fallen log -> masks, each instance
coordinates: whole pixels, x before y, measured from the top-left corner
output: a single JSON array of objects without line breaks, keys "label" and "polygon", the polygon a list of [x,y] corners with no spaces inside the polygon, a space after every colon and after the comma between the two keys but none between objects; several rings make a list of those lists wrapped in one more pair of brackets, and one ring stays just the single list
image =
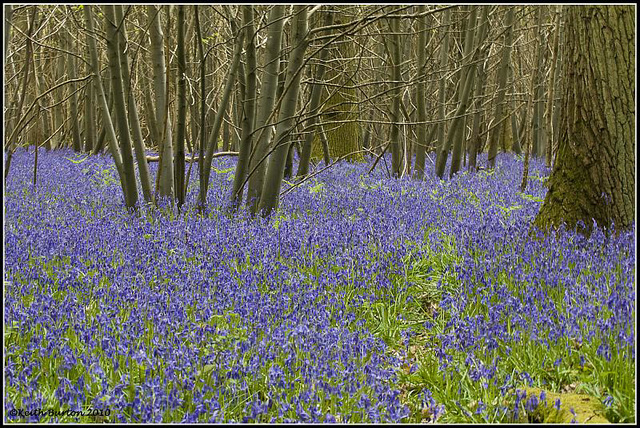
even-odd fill
[{"label": "fallen log", "polygon": [[[227,156],[238,156],[239,152],[229,151],[225,152],[217,152],[212,154],[212,158]],[[192,162],[198,162],[199,158],[200,157],[197,156],[193,157],[185,157],[185,162],[191,163]],[[146,156],[147,163],[148,162],[158,162],[159,160],[159,156]]]}]

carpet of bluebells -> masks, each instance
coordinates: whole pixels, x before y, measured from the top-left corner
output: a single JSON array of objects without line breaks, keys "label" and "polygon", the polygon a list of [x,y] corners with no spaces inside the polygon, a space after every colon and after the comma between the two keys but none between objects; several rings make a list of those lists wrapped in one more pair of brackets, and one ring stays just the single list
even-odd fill
[{"label": "carpet of bluebells", "polygon": [[[543,201],[548,168],[533,160],[527,192],[519,192],[523,163],[513,155],[499,155],[496,169],[459,174],[449,181],[436,179],[428,161],[425,181],[389,178],[385,159],[370,173],[368,164],[341,163],[316,175],[285,194],[276,213],[266,220],[230,210],[228,202],[235,160],[215,158],[205,216],[196,212],[197,165],[193,165],[186,206],[181,212],[143,207],[128,213],[110,156],[85,157],[66,150],[39,153],[36,188],[33,184],[33,149],[15,152],[5,190],[4,343],[5,421],[249,422],[528,422],[562,410],[562,393],[587,394],[601,405],[600,413],[613,422],[635,421],[635,230],[615,235],[597,229],[588,239],[565,229],[543,236],[530,226]],[[92,417],[38,412],[14,416],[15,410],[96,410]],[[568,417],[582,423],[573,406]]]}]

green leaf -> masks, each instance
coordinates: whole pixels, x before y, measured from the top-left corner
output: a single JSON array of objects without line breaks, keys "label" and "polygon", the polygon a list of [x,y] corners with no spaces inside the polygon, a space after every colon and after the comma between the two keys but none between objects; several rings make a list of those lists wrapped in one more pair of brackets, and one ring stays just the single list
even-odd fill
[{"label": "green leaf", "polygon": [[317,193],[321,192],[324,187],[325,187],[324,183],[318,183],[318,184],[314,186],[309,188],[309,191],[312,193]]}]

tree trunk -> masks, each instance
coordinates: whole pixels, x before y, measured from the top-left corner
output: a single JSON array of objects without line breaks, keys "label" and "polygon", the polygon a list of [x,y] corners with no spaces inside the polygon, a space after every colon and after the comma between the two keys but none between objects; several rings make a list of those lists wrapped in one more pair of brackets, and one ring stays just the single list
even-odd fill
[{"label": "tree trunk", "polygon": [[460,78],[457,89],[457,95],[455,98],[460,101],[440,153],[436,162],[436,175],[441,178],[443,177],[449,151],[455,140],[456,144],[454,148],[456,153],[452,154],[452,160],[450,172],[450,177],[459,170],[461,147],[461,142],[464,137],[464,118],[473,88],[475,77],[475,67],[473,51],[474,29],[477,16],[477,8],[473,7],[470,11],[467,26],[469,34],[467,36],[465,42],[464,57],[465,63],[459,74]]},{"label": "tree trunk", "polygon": [[114,100],[115,114],[119,130],[120,141],[120,151],[122,158],[123,170],[126,177],[127,191],[126,207],[134,207],[138,199],[135,170],[134,166],[129,127],[126,108],[122,76],[120,68],[120,60],[119,56],[117,26],[115,15],[114,6],[108,5],[103,6],[105,18],[107,48],[111,78],[112,95]]},{"label": "tree trunk", "polygon": [[272,116],[278,82],[278,75],[280,62],[284,6],[275,4],[269,14],[269,22],[267,40],[264,61],[265,66],[256,116],[256,122],[254,126],[256,133],[256,143],[250,161],[249,183],[247,201],[252,213],[256,214],[264,182],[264,173],[266,169],[266,158],[271,137],[271,126],[268,126],[271,115]]},{"label": "tree trunk", "polygon": [[156,194],[162,198],[168,198],[173,202],[174,194],[173,149],[173,145],[171,121],[167,104],[168,99],[167,94],[168,90],[167,83],[167,68],[165,63],[164,46],[164,37],[160,23],[160,7],[149,5],[147,7],[151,44],[150,48],[153,71],[153,75],[155,99],[155,113],[158,130],[158,145],[160,153],[160,163],[158,171]]},{"label": "tree trunk", "polygon": [[203,180],[200,184],[200,200],[203,207],[206,203],[206,192],[209,182],[214,149],[217,149],[217,141],[225,110],[228,103],[231,92],[236,80],[236,74],[239,66],[244,37],[244,32],[240,31],[235,34],[235,44],[232,62],[229,69],[226,80],[225,85],[215,118],[212,130],[208,138],[206,154],[203,163]]},{"label": "tree trunk", "polygon": [[[418,68],[417,75],[418,77],[416,85],[416,101],[418,125],[417,126],[417,137],[416,156],[413,177],[420,180],[423,178],[425,164],[427,140],[427,127],[426,123],[427,117],[425,103],[426,69],[427,64],[425,52],[428,44],[427,35],[428,30],[430,39],[432,31],[427,29],[427,17],[424,16],[419,18],[418,25],[417,64]],[[425,12],[426,7],[422,5],[418,7],[418,13]]]},{"label": "tree trunk", "polygon": [[391,50],[390,54],[391,58],[392,78],[392,103],[391,116],[393,122],[390,135],[390,144],[392,156],[392,174],[395,178],[401,176],[402,157],[403,155],[402,146],[400,140],[400,115],[401,91],[402,81],[401,70],[402,52],[400,44],[399,23],[399,19],[395,18],[390,18],[389,25],[391,33],[390,38]]},{"label": "tree trunk", "polygon": [[544,153],[544,123],[543,119],[544,111],[544,66],[544,52],[546,47],[546,43],[544,39],[543,25],[546,6],[540,5],[537,10],[538,14],[537,23],[536,64],[533,77],[535,82],[534,91],[531,95],[534,96],[534,106],[532,118],[532,155],[536,157],[541,157]]},{"label": "tree trunk", "polygon": [[[321,118],[331,157],[359,161],[363,160],[363,155],[359,152],[361,141],[361,127],[358,121],[359,115],[358,98],[355,87],[358,77],[354,59],[356,46],[353,40],[347,35],[342,35],[325,48],[330,66],[325,68],[324,79],[341,86],[337,87],[329,87],[324,98],[321,102]],[[312,145],[312,151],[311,158],[319,159],[322,145],[319,133],[316,132]],[[335,24],[339,26],[342,22],[341,10],[344,10],[344,6],[332,6],[326,13],[336,15]]]},{"label": "tree trunk", "polygon": [[133,206],[135,202],[132,203],[133,198],[129,193],[130,186],[127,182],[127,176],[124,171],[121,154],[117,144],[117,139],[105,93],[100,76],[100,64],[98,58],[96,43],[94,37],[95,32],[93,22],[92,6],[85,4],[83,10],[88,31],[87,38],[88,49],[91,59],[91,69],[93,76],[93,81],[94,87],[102,113],[104,130],[108,134],[107,139],[109,142],[110,151],[119,176],[121,185],[127,206]]},{"label": "tree trunk", "polygon": [[549,75],[550,79],[546,106],[547,136],[547,145],[545,155],[546,165],[551,168],[552,162],[553,145],[555,145],[554,138],[553,114],[554,106],[554,97],[556,81],[556,72],[558,60],[559,40],[560,29],[561,7],[556,5],[554,24],[555,28],[554,31],[551,64],[551,69]]},{"label": "tree trunk", "polygon": [[282,106],[279,112],[275,137],[275,149],[271,155],[267,169],[259,207],[259,211],[265,216],[270,214],[278,205],[279,195],[283,177],[285,163],[288,152],[288,146],[289,136],[293,128],[294,118],[296,110],[305,50],[307,46],[307,5],[295,5],[294,9],[291,50],[287,67]]},{"label": "tree trunk", "polygon": [[491,168],[495,167],[495,159],[497,155],[499,140],[504,135],[503,128],[507,126],[506,116],[503,112],[504,108],[507,80],[509,72],[514,16],[513,6],[508,8],[505,19],[506,32],[505,33],[499,72],[498,73],[498,87],[496,101],[496,106],[494,120],[494,127],[490,134],[489,141],[488,161]]},{"label": "tree trunk", "polygon": [[559,148],[555,165],[549,180],[549,191],[534,224],[543,229],[565,222],[571,228],[577,227],[580,232],[590,235],[594,220],[600,227],[607,228],[613,223],[618,231],[633,226],[635,213],[635,99],[634,67],[635,63],[635,11],[633,6],[570,6],[565,9],[566,57],[564,98],[561,110]]},{"label": "tree trunk", "polygon": [[254,22],[254,9],[252,5],[243,5],[243,20],[246,33],[245,37],[246,41],[246,67],[244,76],[241,76],[244,88],[244,98],[242,102],[242,134],[239,150],[239,155],[235,173],[231,198],[233,207],[238,207],[242,202],[242,198],[245,180],[248,170],[250,154],[252,149],[253,133],[253,128],[255,120],[256,76],[256,54]]},{"label": "tree trunk", "polygon": [[184,203],[186,193],[185,182],[185,143],[187,102],[186,97],[186,60],[185,37],[185,6],[179,4],[177,18],[177,53],[178,71],[177,92],[178,110],[176,122],[176,139],[175,144],[176,152],[174,162],[174,171],[175,177],[174,181],[175,191],[179,209]]},{"label": "tree trunk", "polygon": [[[309,110],[308,131],[305,136],[297,173],[297,177],[301,178],[308,174],[314,138],[317,134],[319,139],[319,134],[314,126],[318,121],[317,113],[319,109],[323,86],[320,82],[323,80],[326,67],[325,62],[327,58],[329,49],[327,47],[323,47],[319,54],[318,63],[315,70],[314,83],[311,93]],[[333,14],[330,10],[324,13],[324,26],[331,26],[333,23]]]},{"label": "tree trunk", "polygon": [[521,142],[521,134],[518,126],[517,119],[517,107],[515,94],[516,94],[515,76],[514,75],[513,67],[510,67],[511,82],[512,92],[514,94],[511,98],[511,102],[512,110],[510,117],[511,128],[512,134],[512,150],[516,155],[520,155],[522,153]]},{"label": "tree trunk", "polygon": [[[70,105],[70,112],[71,130],[73,146],[74,151],[78,152],[82,152],[82,145],[80,131],[79,114],[78,110],[77,91],[77,83],[73,83],[71,86]],[[69,54],[66,59],[66,67],[69,79],[73,79],[77,78],[77,61],[75,57]],[[66,32],[63,37],[63,45],[68,48],[69,44],[65,36],[69,36]]]},{"label": "tree trunk", "polygon": [[[451,8],[444,11],[441,27],[441,31],[444,32],[444,37],[439,49],[440,59],[440,70],[441,72],[438,93],[438,117],[437,140],[437,144],[436,163],[442,155],[441,153],[445,144],[445,139],[446,125],[445,121],[446,117],[445,105],[446,99],[446,83],[447,67],[449,55],[449,48],[450,32],[449,27],[451,20]],[[444,161],[446,165],[446,156]]]},{"label": "tree trunk", "polygon": [[124,14],[122,5],[114,5],[118,29],[120,64],[120,69],[124,86],[128,112],[128,116],[134,148],[135,155],[144,198],[146,202],[152,202],[153,194],[151,177],[146,159],[146,155],[143,137],[131,79],[129,69],[129,63],[127,45],[127,37],[124,22]]}]

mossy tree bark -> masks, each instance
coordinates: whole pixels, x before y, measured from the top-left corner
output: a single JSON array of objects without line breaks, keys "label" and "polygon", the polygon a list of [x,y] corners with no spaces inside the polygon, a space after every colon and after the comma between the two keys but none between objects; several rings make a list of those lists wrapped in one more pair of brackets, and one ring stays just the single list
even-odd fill
[{"label": "mossy tree bark", "polygon": [[634,66],[635,16],[633,6],[578,6],[565,9],[566,61],[564,72],[564,98],[561,112],[559,146],[556,162],[549,180],[549,191],[534,224],[544,229],[564,223],[572,228],[577,226],[579,231],[588,235],[591,231],[594,221],[601,227],[608,227],[613,223],[618,231],[633,226],[635,211],[635,170],[634,147],[635,141]]},{"label": "mossy tree bark", "polygon": [[[357,80],[359,66],[355,54],[356,46],[353,39],[346,35],[339,38],[327,48],[328,61],[330,65],[324,73],[324,80],[330,83],[323,97],[320,120],[328,142],[330,157],[335,158],[344,157],[348,160],[361,161],[365,158],[359,151],[361,147],[361,126],[358,121],[359,115],[358,98],[355,87]],[[323,152],[320,133],[316,132],[312,145],[312,159],[320,159]],[[339,18],[334,20],[336,25],[341,25],[343,21]],[[329,9],[326,13],[336,13]],[[339,6],[337,12],[341,11]]]}]

